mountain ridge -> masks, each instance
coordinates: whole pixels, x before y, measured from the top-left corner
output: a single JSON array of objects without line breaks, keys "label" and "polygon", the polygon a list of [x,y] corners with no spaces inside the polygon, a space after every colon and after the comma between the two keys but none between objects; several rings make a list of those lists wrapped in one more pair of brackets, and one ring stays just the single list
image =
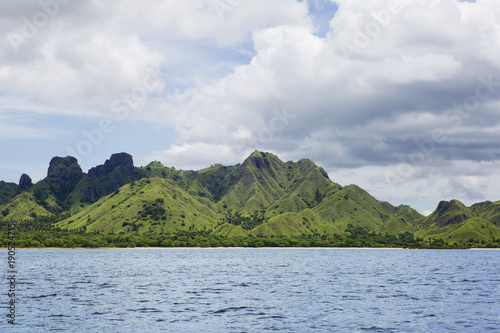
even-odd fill
[{"label": "mountain ridge", "polygon": [[[342,186],[332,181],[324,170],[309,159],[283,162],[274,154],[255,151],[240,164],[229,166],[218,164],[197,171],[169,168],[156,161],[142,167],[134,167],[132,156],[126,153],[113,154],[104,164],[92,168],[85,174],[74,157],[54,157],[50,162],[46,178],[32,185],[28,175],[22,175],[19,185],[0,182],[0,220],[32,221],[43,216],[57,220],[55,227],[64,229],[103,233],[136,233],[153,237],[166,233],[202,231],[225,237],[329,237],[352,234],[353,230],[375,234],[393,234],[412,233],[426,241],[441,239],[447,242],[493,242],[500,239],[500,202],[483,202],[467,207],[458,200],[442,201],[433,213],[426,217],[408,206],[394,206],[387,202],[379,201],[357,185]],[[23,190],[16,195],[16,190],[22,186]]]}]

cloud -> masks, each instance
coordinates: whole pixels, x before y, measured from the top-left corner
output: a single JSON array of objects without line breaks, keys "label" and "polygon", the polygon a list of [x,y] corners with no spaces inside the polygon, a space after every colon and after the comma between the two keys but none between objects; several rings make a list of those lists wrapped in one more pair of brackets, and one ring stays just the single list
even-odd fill
[{"label": "cloud", "polygon": [[[319,34],[312,2],[288,0],[266,1],[141,1],[123,0],[110,2],[74,1],[60,7],[59,12],[15,53],[7,36],[12,32],[22,33],[24,18],[30,20],[42,9],[34,2],[13,4],[0,17],[0,27],[3,37],[0,54],[0,100],[8,101],[12,109],[2,108],[0,114],[18,107],[29,112],[113,116],[113,102],[133,93],[152,69],[165,83],[149,91],[129,118],[176,128],[177,140],[162,152],[155,152],[142,159],[159,159],[166,164],[193,169],[219,162],[236,163],[254,148],[274,152],[286,159],[310,158],[337,175],[340,182],[352,181],[372,190],[377,197],[391,199],[416,197],[426,202],[444,193],[456,193],[469,199],[500,194],[491,187],[490,166],[498,162],[500,86],[500,9],[493,0],[462,2],[451,0],[405,0],[398,8],[383,0],[337,0],[338,10],[320,18],[329,22],[329,29],[323,24]],[[465,174],[463,164],[475,166],[476,171]]]},{"label": "cloud", "polygon": [[221,163],[225,165],[233,165],[242,162],[242,159],[246,157],[245,155],[231,150],[231,148],[226,145],[217,145],[198,143],[200,144],[194,144],[172,145],[168,151],[158,151],[149,156],[141,156],[137,162],[142,165],[145,165],[154,160],[162,161],[166,166],[174,166],[181,169],[188,170],[199,170],[208,167],[207,162],[213,160],[215,155],[217,159],[217,163]]},{"label": "cloud", "polygon": [[[473,93],[479,76],[489,74],[495,67],[470,48],[463,35],[469,36],[471,41],[477,37],[474,23],[462,22],[462,12],[477,4],[460,7],[456,2],[443,0],[439,5],[431,9],[417,3],[404,8],[378,36],[364,49],[359,49],[355,57],[346,58],[339,48],[343,40],[355,37],[355,32],[363,28],[374,10],[383,10],[385,2],[350,1],[348,5],[342,2],[337,13],[331,22],[332,31],[326,39],[315,36],[310,29],[304,27],[282,26],[261,29],[254,32],[253,39],[256,54],[249,64],[237,67],[233,73],[209,84],[201,85],[176,96],[171,105],[175,110],[175,122],[189,131],[183,131],[187,141],[198,138],[204,126],[213,141],[212,129],[216,127],[220,137],[228,137],[235,133],[235,124],[246,127],[246,131],[258,133],[265,124],[272,109],[284,105],[297,114],[299,126],[291,126],[280,134],[284,136],[293,134],[297,145],[317,131],[330,131],[335,130],[348,132],[360,127],[375,139],[387,133],[377,129],[379,124],[385,124],[386,129],[393,132],[404,131],[410,137],[422,132],[418,125],[426,116],[429,120],[427,127],[443,125],[443,114],[468,93]],[[438,22],[423,23],[421,18],[428,14],[442,19]],[[481,72],[470,70],[471,64],[476,71],[480,66],[486,69]],[[398,137],[386,140],[398,142]],[[408,132],[410,126],[415,133]]]},{"label": "cloud", "polygon": [[[249,64],[238,66],[231,74],[207,84],[202,84],[175,96],[168,108],[175,109],[172,120],[179,129],[179,143],[222,145],[237,151],[247,148],[248,137],[253,137],[259,149],[269,150],[291,158],[309,157],[328,168],[355,168],[358,178],[371,178],[364,166],[376,166],[380,184],[373,194],[394,199],[401,193],[408,197],[427,191],[421,198],[437,197],[444,191],[449,194],[454,191],[465,199],[480,198],[480,193],[493,193],[485,183],[466,182],[461,176],[462,161],[467,160],[477,163],[485,161],[495,162],[499,157],[494,148],[499,139],[497,130],[499,118],[495,108],[499,101],[498,35],[500,19],[496,5],[491,2],[461,3],[450,0],[411,2],[390,17],[390,21],[380,23],[380,14],[389,10],[385,1],[338,1],[339,9],[330,22],[331,30],[324,38],[318,36],[307,26],[282,25],[254,30],[253,37],[255,55]],[[273,109],[286,107],[295,117],[284,129],[272,133],[273,140],[258,140],[259,134],[268,129]],[[475,94],[479,85],[489,78],[493,74],[488,98],[480,101],[473,113],[465,111],[464,106]],[[394,196],[384,194],[392,187],[384,175],[391,172],[399,176],[398,168],[406,162],[412,169],[411,176],[403,177]],[[367,31],[376,24],[378,28],[365,44],[356,44],[357,33]],[[435,141],[435,132],[444,133],[445,139]],[[353,45],[352,53],[346,53],[342,46]],[[462,113],[457,114],[456,105],[462,105]],[[487,13],[486,19],[482,22],[481,13]],[[175,150],[171,149],[165,153],[175,155]],[[403,191],[405,185],[412,191]]]},{"label": "cloud", "polygon": [[[224,17],[220,18],[214,6],[215,1],[197,0],[188,2],[176,0],[165,1],[153,0],[139,2],[128,0],[100,3],[89,1],[72,1],[62,5],[55,1],[33,2],[9,5],[9,16],[3,15],[0,22],[2,40],[0,58],[0,86],[7,87],[10,93],[35,97],[40,102],[66,106],[75,105],[80,109],[96,109],[106,113],[111,100],[129,90],[142,81],[149,69],[163,70],[176,69],[182,60],[191,58],[194,63],[182,63],[182,67],[186,69],[200,61],[204,50],[211,47],[220,48],[240,45],[256,27],[286,23],[311,25],[305,5],[291,0],[280,0],[266,5],[266,11],[262,11],[263,1],[241,3],[225,13]],[[193,48],[187,48],[190,42]],[[42,6],[43,2],[51,5]]]}]

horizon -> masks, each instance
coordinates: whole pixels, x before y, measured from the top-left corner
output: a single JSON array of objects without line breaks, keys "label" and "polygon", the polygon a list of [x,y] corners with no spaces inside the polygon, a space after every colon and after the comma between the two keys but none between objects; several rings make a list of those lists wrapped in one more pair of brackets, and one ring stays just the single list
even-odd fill
[{"label": "horizon", "polygon": [[334,182],[343,186],[355,183],[380,201],[408,205],[422,213],[433,211],[441,200],[457,199],[468,206],[476,202],[500,200],[500,151],[497,147],[500,140],[500,50],[495,32],[500,30],[500,9],[490,0],[407,0],[393,3],[381,0],[277,0],[271,3],[262,1],[193,0],[188,3],[175,0],[117,1],[97,5],[91,1],[33,0],[6,4],[0,18],[0,180],[17,183],[24,172],[36,182],[44,178],[51,157],[74,155],[84,171],[104,163],[114,152],[125,151],[133,156],[135,165],[143,166],[155,160],[178,169],[197,170],[217,163],[232,165],[242,162],[253,150],[268,151],[286,161],[307,158],[324,168]]}]

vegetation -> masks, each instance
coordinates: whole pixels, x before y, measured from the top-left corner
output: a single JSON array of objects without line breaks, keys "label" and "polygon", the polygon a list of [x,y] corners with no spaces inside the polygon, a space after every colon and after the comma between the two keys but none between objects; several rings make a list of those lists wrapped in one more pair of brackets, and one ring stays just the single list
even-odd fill
[{"label": "vegetation", "polygon": [[[84,228],[73,230],[62,229],[54,226],[54,218],[42,218],[30,222],[17,225],[16,236],[16,246],[21,247],[34,247],[41,248],[48,247],[71,248],[132,247],[385,247],[435,249],[456,248],[456,249],[476,247],[500,248],[500,238],[489,242],[482,242],[471,240],[460,243],[450,244],[439,238],[428,240],[415,237],[413,233],[407,232],[395,235],[370,232],[366,228],[349,225],[347,231],[344,235],[337,234],[331,235],[301,235],[297,237],[275,236],[256,236],[252,235],[232,237],[221,236],[209,231],[178,231],[171,233],[145,235],[138,232],[101,233],[97,231],[89,232]],[[0,232],[5,235],[7,231],[7,222],[3,220],[0,224]],[[0,248],[8,245],[7,239],[0,237]]]},{"label": "vegetation", "polygon": [[[5,237],[7,223],[16,223],[18,247],[65,247],[198,246],[202,247],[223,246],[299,246],[447,248],[498,247],[500,239],[500,202],[486,202],[467,207],[456,200],[441,202],[434,213],[425,217],[406,205],[395,207],[388,203],[379,201],[356,185],[342,186],[331,181],[325,171],[306,158],[297,162],[284,162],[272,154],[256,151],[241,164],[231,166],[215,165],[199,171],[176,170],[154,161],[145,167],[135,168],[130,155],[123,153],[114,155],[104,164],[83,173],[76,160],[70,157],[53,159],[50,164],[47,178],[14,195],[15,186],[0,183],[0,196],[3,188],[8,200],[0,205],[0,230]],[[5,238],[0,238],[0,247],[7,244]]]},{"label": "vegetation", "polygon": [[7,203],[14,198],[15,194],[16,196],[17,185],[13,183],[7,183],[3,181],[0,181],[0,206]]},{"label": "vegetation", "polygon": [[251,230],[260,225],[268,221],[265,215],[265,210],[261,210],[260,212],[256,211],[250,216],[244,216],[238,212],[233,213],[231,209],[229,209],[226,214],[223,220],[224,223],[228,223],[237,226],[241,226],[245,230]]}]

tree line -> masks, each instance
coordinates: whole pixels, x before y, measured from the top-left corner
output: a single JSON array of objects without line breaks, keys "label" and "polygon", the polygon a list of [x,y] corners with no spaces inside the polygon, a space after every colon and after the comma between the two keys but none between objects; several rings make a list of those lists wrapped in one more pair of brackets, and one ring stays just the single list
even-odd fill
[{"label": "tree line", "polygon": [[[21,248],[45,247],[68,248],[97,248],[110,247],[114,248],[139,247],[392,247],[415,248],[460,248],[481,247],[500,248],[500,239],[484,243],[478,242],[470,242],[459,244],[449,244],[441,239],[425,240],[421,238],[415,238],[411,232],[400,233],[396,235],[376,233],[372,232],[365,228],[349,225],[345,234],[325,235],[301,235],[296,237],[260,236],[234,237],[230,238],[214,235],[209,231],[202,230],[186,231],[177,231],[173,233],[157,234],[141,234],[137,232],[124,232],[107,234],[99,232],[87,232],[85,228],[71,231],[54,227],[49,217],[45,223],[39,220],[30,222],[31,226],[25,225],[25,222],[18,224],[16,230],[16,247]],[[6,247],[8,243],[7,236],[7,222],[3,220],[0,224],[0,247]]]}]

